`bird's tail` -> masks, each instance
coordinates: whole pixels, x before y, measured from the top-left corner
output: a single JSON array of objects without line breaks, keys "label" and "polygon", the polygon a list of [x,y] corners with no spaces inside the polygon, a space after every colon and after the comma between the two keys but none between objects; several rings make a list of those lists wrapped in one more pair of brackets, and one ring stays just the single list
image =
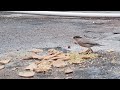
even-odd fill
[{"label": "bird's tail", "polygon": [[95,45],[99,46],[103,46],[105,45],[97,44]]}]

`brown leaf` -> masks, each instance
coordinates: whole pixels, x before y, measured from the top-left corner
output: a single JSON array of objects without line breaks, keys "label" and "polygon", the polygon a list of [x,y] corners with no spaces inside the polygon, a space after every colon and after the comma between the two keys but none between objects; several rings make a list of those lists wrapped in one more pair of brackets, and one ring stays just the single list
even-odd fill
[{"label": "brown leaf", "polygon": [[12,57],[8,56],[4,56],[0,57],[0,64],[5,64],[9,63],[12,59]]},{"label": "brown leaf", "polygon": [[93,59],[98,57],[98,54],[90,53],[92,54],[82,54],[84,53],[79,54],[75,52],[71,53],[70,54],[70,60],[68,62],[71,64],[78,64],[84,62],[88,59]]},{"label": "brown leaf", "polygon": [[59,52],[57,50],[53,49],[49,49],[48,52],[50,53],[54,53]]},{"label": "brown leaf", "polygon": [[56,77],[53,79],[62,79],[60,77]]},{"label": "brown leaf", "polygon": [[72,77],[67,77],[64,79],[72,79]]},{"label": "brown leaf", "polygon": [[45,60],[44,62],[44,60],[40,62],[37,66],[37,68],[35,68],[35,71],[39,73],[40,72],[45,72],[51,69],[51,63],[50,62]]},{"label": "brown leaf", "polygon": [[19,76],[28,78],[29,77],[33,77],[35,74],[35,72],[31,71],[23,71],[18,73]]},{"label": "brown leaf", "polygon": [[60,59],[63,60],[69,60],[71,58],[69,56],[65,56],[65,54],[61,54],[56,56],[50,59],[55,60]]},{"label": "brown leaf", "polygon": [[61,60],[65,61],[70,60],[70,57],[66,56],[66,57]]},{"label": "brown leaf", "polygon": [[54,49],[49,49],[48,51],[49,55],[52,55],[57,53],[61,53],[61,52]]},{"label": "brown leaf", "polygon": [[66,62],[61,60],[56,60],[58,61],[53,61],[52,64],[54,67],[58,67],[58,68],[67,66],[67,63]]},{"label": "brown leaf", "polygon": [[0,70],[5,68],[5,66],[1,64],[0,65]]},{"label": "brown leaf", "polygon": [[41,49],[33,49],[29,51],[35,53],[40,53],[44,51]]},{"label": "brown leaf", "polygon": [[92,57],[86,56],[84,56],[80,58],[84,59],[90,59]]},{"label": "brown leaf", "polygon": [[64,70],[65,74],[73,73],[73,70],[71,68],[67,68]]},{"label": "brown leaf", "polygon": [[25,52],[21,54],[20,55],[23,60],[26,60],[33,59],[33,56],[37,55],[34,53],[29,52]]},{"label": "brown leaf", "polygon": [[34,59],[42,60],[45,56],[40,56],[36,54],[33,54],[32,57]]},{"label": "brown leaf", "polygon": [[108,53],[114,52],[114,50],[112,49],[107,50]]},{"label": "brown leaf", "polygon": [[38,72],[36,73],[45,72],[51,69],[51,65],[39,65],[36,69],[35,67],[35,71]]},{"label": "brown leaf", "polygon": [[25,70],[32,70],[33,71],[36,67],[37,69],[37,65],[35,63],[31,63],[30,65],[25,68]]},{"label": "brown leaf", "polygon": [[58,53],[60,52],[56,53],[53,55],[49,55],[44,57],[44,60],[47,60],[52,58],[55,57],[61,53]]},{"label": "brown leaf", "polygon": [[10,59],[6,60],[2,60],[1,59],[0,64],[6,64],[10,62]]},{"label": "brown leaf", "polygon": [[74,60],[69,60],[68,62],[71,64],[79,64],[83,62],[84,60],[79,59],[81,60],[76,59]]}]

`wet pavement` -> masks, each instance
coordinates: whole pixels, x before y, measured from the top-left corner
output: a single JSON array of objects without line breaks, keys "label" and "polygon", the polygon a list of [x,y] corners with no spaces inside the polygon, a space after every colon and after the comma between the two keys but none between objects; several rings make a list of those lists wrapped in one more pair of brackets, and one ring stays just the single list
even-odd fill
[{"label": "wet pavement", "polygon": [[[93,50],[101,54],[102,52],[103,57],[98,60],[93,60],[89,62],[87,62],[86,67],[74,66],[71,67],[75,67],[75,72],[67,76],[69,76],[75,79],[79,79],[80,78],[84,79],[89,78],[109,78],[113,79],[116,78],[120,78],[120,72],[119,74],[120,69],[119,64],[120,54],[119,56],[120,48],[120,18],[90,18],[70,17],[49,16],[36,15],[18,14],[0,12],[0,54],[11,52],[24,50],[28,50],[34,48],[47,48],[62,47],[63,49],[74,51],[80,51],[84,49],[73,43],[72,37],[76,35],[79,35],[84,36],[90,39],[92,39],[101,44],[105,46],[97,47],[93,47]],[[49,72],[45,74],[40,73],[33,78],[42,78],[40,79],[49,78],[57,78],[55,77],[61,78],[65,78],[65,75],[61,72],[58,71],[54,72]],[[23,79],[21,77],[17,76],[16,72],[9,70],[9,68],[6,68],[0,71],[0,78],[19,78]],[[110,50],[111,49],[115,51],[116,52],[106,54],[106,50]],[[115,63],[111,63],[112,59],[113,60],[112,56],[115,56]],[[9,65],[18,65],[19,61],[15,63]],[[71,48],[67,49],[70,44]],[[92,62],[96,64],[88,64]],[[99,63],[96,62],[98,61]]]}]

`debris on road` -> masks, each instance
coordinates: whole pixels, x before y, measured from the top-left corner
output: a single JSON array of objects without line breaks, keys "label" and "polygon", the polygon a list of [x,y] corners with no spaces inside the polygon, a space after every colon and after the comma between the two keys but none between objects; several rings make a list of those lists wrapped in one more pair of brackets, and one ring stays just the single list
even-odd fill
[{"label": "debris on road", "polygon": [[31,52],[38,54],[36,53],[42,53],[44,51],[41,49],[33,49],[28,52]]},{"label": "debris on road", "polygon": [[53,66],[58,68],[67,66],[67,62],[60,60],[56,60],[55,62],[54,60],[52,64]]},{"label": "debris on road", "polygon": [[67,68],[64,70],[65,74],[69,74],[74,72],[73,71],[71,68]]},{"label": "debris on road", "polygon": [[[66,74],[74,73],[72,72],[74,71],[70,68],[66,66],[68,66],[72,64],[78,64],[83,62],[83,61],[85,62],[86,60],[93,59],[98,57],[98,54],[90,53],[92,54],[87,54],[81,53],[81,54],[77,52],[69,52],[65,53],[61,51],[59,51],[55,49],[49,49],[47,50],[47,54],[43,55],[40,55],[38,54],[45,51],[41,49],[35,49],[30,52],[28,52],[26,51],[27,52],[15,53],[17,54],[16,57],[18,56],[21,61],[21,59],[27,61],[32,60],[31,64],[30,62],[29,65],[25,67],[23,66],[24,67],[23,71],[18,73],[19,76],[26,77],[31,77],[35,75],[35,73],[44,73],[48,71],[53,69],[54,68],[61,68],[65,69],[62,71]],[[0,62],[1,66],[0,64],[0,69],[3,69],[4,67],[5,66],[1,64],[6,64],[10,62],[10,59],[4,59],[6,60],[1,60]],[[16,68],[15,66],[14,68]]]},{"label": "debris on road", "polygon": [[22,77],[27,77],[25,78],[33,77],[35,74],[35,72],[31,71],[21,71],[23,72],[19,72],[18,75]]},{"label": "debris on road", "polygon": [[0,70],[5,68],[5,65],[0,64]]}]

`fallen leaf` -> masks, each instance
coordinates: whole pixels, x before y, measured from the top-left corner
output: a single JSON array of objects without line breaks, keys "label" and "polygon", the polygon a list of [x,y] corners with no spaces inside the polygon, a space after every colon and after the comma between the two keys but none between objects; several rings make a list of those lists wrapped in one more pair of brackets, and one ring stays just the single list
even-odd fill
[{"label": "fallen leaf", "polygon": [[40,53],[44,51],[41,49],[33,49],[29,51],[35,53]]},{"label": "fallen leaf", "polygon": [[62,79],[60,77],[56,77],[53,79]]},{"label": "fallen leaf", "polygon": [[107,50],[108,53],[114,52],[114,50],[112,49]]},{"label": "fallen leaf", "polygon": [[57,52],[57,50],[53,49],[49,49],[48,52],[50,53]]},{"label": "fallen leaf", "polygon": [[72,77],[67,77],[64,79],[72,79]]},{"label": "fallen leaf", "polygon": [[55,60],[60,59],[64,61],[67,60],[71,59],[70,58],[69,56],[65,56],[65,54],[62,54],[58,55],[50,59]]},{"label": "fallen leaf", "polygon": [[100,55],[92,53],[90,54],[85,54],[81,53],[81,54],[74,52],[72,53],[70,53],[70,60],[68,62],[71,64],[78,64],[84,62],[88,59],[93,59],[98,57]]},{"label": "fallen leaf", "polygon": [[71,68],[67,68],[64,70],[65,74],[73,73],[73,70]]},{"label": "fallen leaf", "polygon": [[58,68],[67,66],[67,63],[66,62],[61,60],[56,60],[58,61],[53,61],[52,64],[54,67],[58,67]]},{"label": "fallen leaf", "polygon": [[6,64],[10,62],[10,59],[6,60],[2,60],[1,59],[0,64]]},{"label": "fallen leaf", "polygon": [[54,57],[55,57],[61,53],[58,53],[60,52],[56,53],[52,55],[45,56],[43,59],[46,60],[50,59]]},{"label": "fallen leaf", "polygon": [[71,64],[79,64],[83,62],[84,61],[86,60],[80,59],[76,59],[74,60],[69,60],[68,62]]},{"label": "fallen leaf", "polygon": [[31,63],[30,65],[25,68],[25,70],[32,70],[33,71],[36,67],[37,69],[37,65],[35,63]]},{"label": "fallen leaf", "polygon": [[61,53],[61,52],[54,49],[49,49],[48,51],[49,55],[52,55],[57,53]]},{"label": "fallen leaf", "polygon": [[23,60],[28,60],[33,59],[33,55],[34,56],[37,54],[30,52],[23,52],[25,53],[21,53],[20,56]]},{"label": "fallen leaf", "polygon": [[0,65],[0,70],[5,68],[5,66],[1,64]]},{"label": "fallen leaf", "polygon": [[29,77],[33,77],[35,74],[35,72],[31,71],[23,71],[18,73],[19,76],[28,78]]},{"label": "fallen leaf", "polygon": [[50,68],[52,67],[51,64],[51,62],[44,60],[40,62],[39,63],[35,69],[36,72],[40,73],[41,72],[45,72],[52,69]]},{"label": "fallen leaf", "polygon": [[45,72],[51,69],[51,65],[39,65],[36,69],[35,67],[35,72],[40,73],[41,72]]},{"label": "fallen leaf", "polygon": [[45,56],[41,56],[36,54],[33,54],[32,57],[34,59],[42,60]]}]

